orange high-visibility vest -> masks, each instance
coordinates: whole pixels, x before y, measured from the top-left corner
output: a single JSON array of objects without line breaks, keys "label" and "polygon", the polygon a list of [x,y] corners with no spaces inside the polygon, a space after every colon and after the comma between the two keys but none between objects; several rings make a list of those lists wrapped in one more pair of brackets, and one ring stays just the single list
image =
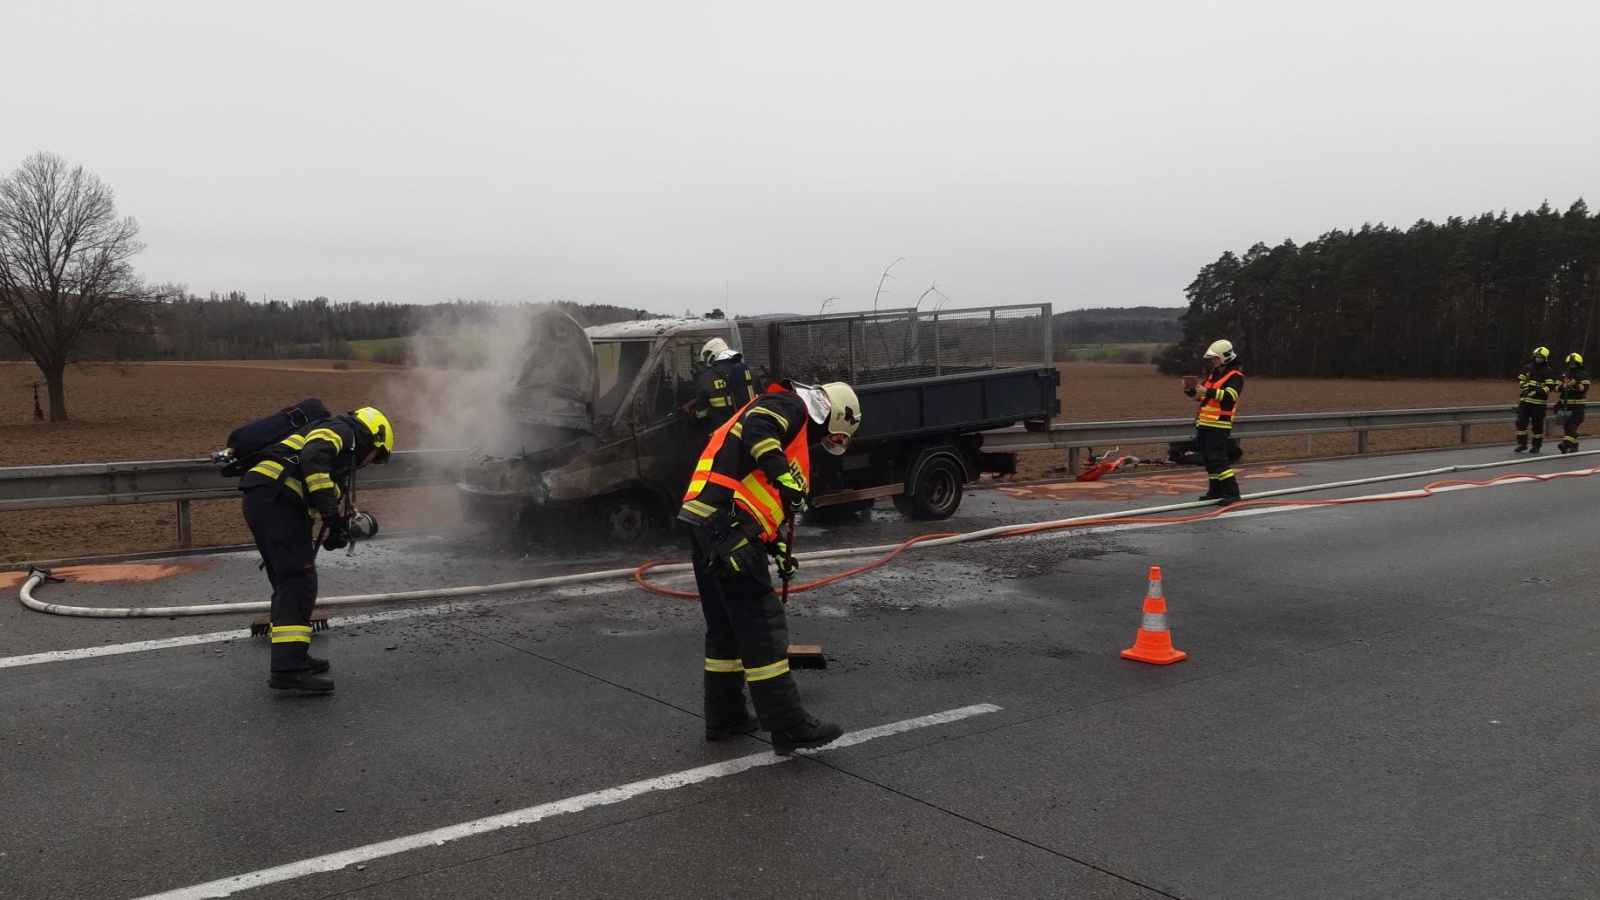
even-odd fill
[{"label": "orange high-visibility vest", "polygon": [[1215,373],[1210,374],[1202,384],[1203,388],[1213,389],[1213,393],[1204,399],[1199,409],[1195,425],[1224,428],[1231,428],[1237,402],[1237,392],[1235,388],[1235,408],[1224,410],[1218,392],[1224,388],[1233,376],[1242,374],[1236,369],[1229,369],[1219,375]]},{"label": "orange high-visibility vest", "polygon": [[[761,539],[767,541],[776,540],[784,515],[779,489],[769,482],[760,467],[756,466],[741,480],[713,470],[713,463],[730,433],[744,419],[742,413],[733,417],[715,431],[697,463],[688,488],[683,498],[685,505],[696,499],[708,484],[717,484],[731,491],[735,502],[752,516],[761,529]],[[809,484],[809,446],[806,426],[803,422],[797,434],[782,451],[789,464],[789,468],[803,488]]]}]

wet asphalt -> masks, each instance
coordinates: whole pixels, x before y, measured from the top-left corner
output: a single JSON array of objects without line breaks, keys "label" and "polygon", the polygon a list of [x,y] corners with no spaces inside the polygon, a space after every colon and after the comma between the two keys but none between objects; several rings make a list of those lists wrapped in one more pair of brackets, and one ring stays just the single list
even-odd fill
[{"label": "wet asphalt", "polygon": [[[1593,897],[1600,882],[1594,772],[1599,731],[1591,538],[1600,480],[1576,477],[1445,493],[1423,500],[1293,509],[1166,526],[1071,532],[910,552],[886,566],[791,599],[791,638],[824,646],[830,666],[796,674],[808,706],[857,730],[983,703],[1000,710],[381,858],[236,894],[247,897],[1086,897],[1119,898]],[[94,621],[0,606],[0,658],[228,630],[226,641],[0,668],[0,895],[19,898],[134,899],[770,751],[761,734],[708,745],[701,736],[698,607],[618,581],[578,588],[510,593],[381,622],[350,618],[394,605],[337,611],[313,651],[332,659],[339,690],[327,697],[290,696],[266,689],[266,644],[247,637],[248,616]],[[636,564],[642,555],[465,532],[383,538],[321,562],[323,596],[507,581]],[[1186,469],[1110,479],[1096,485],[1018,485],[972,491],[944,531],[1134,509],[1191,498],[1204,478]],[[44,585],[41,600],[92,606],[162,606],[264,599],[254,558],[237,552],[186,559],[194,567],[158,581]],[[1243,468],[1245,492],[1516,458],[1496,447]],[[1151,565],[1162,567],[1173,637],[1189,659],[1161,667],[1126,661]],[[867,517],[800,526],[798,550],[894,542],[931,529],[884,507]],[[1547,457],[1459,478],[1582,470],[1600,457]],[[1303,501],[1415,488],[1432,477],[1299,495]],[[670,538],[643,555],[681,556]],[[812,563],[803,578],[841,566]]]}]

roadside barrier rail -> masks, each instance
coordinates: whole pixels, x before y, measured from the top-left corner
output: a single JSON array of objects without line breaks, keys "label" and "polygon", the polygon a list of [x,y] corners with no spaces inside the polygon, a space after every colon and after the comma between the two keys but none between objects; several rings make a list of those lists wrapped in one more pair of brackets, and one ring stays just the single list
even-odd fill
[{"label": "roadside barrier rail", "polygon": [[[1460,426],[1460,443],[1468,443],[1472,424],[1506,425],[1515,418],[1511,405],[1494,406],[1287,414],[1240,417],[1234,422],[1233,437],[1241,439],[1341,433],[1356,433],[1358,454],[1368,453],[1368,434],[1372,431],[1411,428]],[[1080,447],[1169,443],[1190,440],[1196,435],[1193,418],[1082,423],[1054,423],[1048,430],[1030,431],[1020,427],[984,433],[983,449],[1001,452],[1067,450],[1069,470],[1077,470]]]},{"label": "roadside barrier rail", "polygon": [[[220,477],[219,466],[207,459],[0,467],[0,512],[7,511],[163,502],[176,502],[179,545],[191,545],[190,502],[236,496],[236,480]],[[1368,432],[1388,429],[1459,426],[1461,443],[1467,443],[1472,424],[1508,424],[1514,415],[1509,405],[1493,406],[1294,414],[1240,417],[1232,430],[1238,439],[1355,432],[1358,453],[1366,453]],[[983,449],[1001,452],[1067,450],[1069,470],[1077,470],[1081,447],[1152,444],[1191,440],[1195,434],[1192,418],[1081,423],[1055,423],[1047,430],[1032,431],[1019,427],[983,433]],[[358,491],[452,484],[465,452],[460,450],[397,451],[386,466],[363,468],[356,484]]]},{"label": "roadside barrier rail", "polygon": [[[8,511],[164,502],[176,502],[179,544],[191,546],[190,503],[195,500],[237,497],[237,479],[222,477],[219,465],[205,459],[187,459],[15,467],[0,468],[0,511]],[[356,480],[357,494],[376,489],[452,484],[463,453],[457,450],[396,451],[386,465],[362,468]]]}]

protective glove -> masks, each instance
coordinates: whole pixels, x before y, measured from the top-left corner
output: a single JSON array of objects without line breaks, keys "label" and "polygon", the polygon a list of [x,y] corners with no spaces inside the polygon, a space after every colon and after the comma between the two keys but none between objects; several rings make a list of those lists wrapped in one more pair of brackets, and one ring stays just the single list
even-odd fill
[{"label": "protective glove", "polygon": [[1212,393],[1212,389],[1204,387],[1198,387],[1192,395],[1202,399],[1210,397]]},{"label": "protective glove", "polygon": [[322,543],[322,549],[330,552],[345,548],[350,542],[350,532],[348,524],[344,518],[340,517],[323,518],[325,533]]},{"label": "protective glove", "polygon": [[1197,388],[1193,387],[1185,387],[1182,392],[1187,396],[1191,397],[1195,397],[1197,393]]},{"label": "protective glove", "polygon": [[767,570],[767,555],[761,545],[751,540],[742,533],[735,531],[714,548],[719,562],[727,573],[741,575],[752,575]]},{"label": "protective glove", "polygon": [[793,579],[799,568],[798,560],[793,557],[786,541],[780,538],[771,542],[767,546],[768,552],[773,558],[780,578],[784,581],[789,581]]},{"label": "protective glove", "polygon": [[775,482],[779,490],[780,498],[785,512],[792,514],[800,512],[804,508],[806,496],[804,486],[792,470],[779,475]]}]

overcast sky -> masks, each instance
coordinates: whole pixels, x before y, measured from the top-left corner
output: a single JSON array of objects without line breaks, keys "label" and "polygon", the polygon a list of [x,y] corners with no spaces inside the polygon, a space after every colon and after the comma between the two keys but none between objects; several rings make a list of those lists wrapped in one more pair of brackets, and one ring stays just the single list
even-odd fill
[{"label": "overcast sky", "polygon": [[836,309],[869,309],[883,269],[898,259],[883,305],[908,305],[935,283],[954,306],[1049,301],[1058,307],[1184,305],[1183,287],[1220,252],[1384,221],[1390,224],[1600,199],[1600,2],[943,2],[892,0],[795,4],[665,2],[117,2],[5,0],[0,9],[0,173],[44,149],[101,175],[142,228],[141,274],[198,292],[244,290],[254,299],[582,301],[674,312],[728,305],[730,313],[813,312],[830,296]]}]

